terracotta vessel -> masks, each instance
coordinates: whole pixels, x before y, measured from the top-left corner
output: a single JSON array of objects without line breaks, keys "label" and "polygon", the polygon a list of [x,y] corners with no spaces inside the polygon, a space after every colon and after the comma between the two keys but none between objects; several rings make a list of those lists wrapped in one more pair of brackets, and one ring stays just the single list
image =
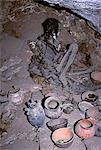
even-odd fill
[{"label": "terracotta vessel", "polygon": [[69,148],[67,147],[71,146],[72,142],[73,144],[73,139],[74,135],[72,131],[70,130],[72,129],[66,128],[60,128],[58,129],[53,132],[51,137],[53,142],[54,142],[55,145],[61,148]]},{"label": "terracotta vessel", "polygon": [[101,84],[101,71],[95,71],[93,72],[92,72],[90,76],[93,83],[97,84]]},{"label": "terracotta vessel", "polygon": [[76,124],[74,129],[76,134],[78,134],[76,135],[83,139],[87,139],[93,137],[95,133],[95,120],[89,119],[83,119],[79,120]]}]

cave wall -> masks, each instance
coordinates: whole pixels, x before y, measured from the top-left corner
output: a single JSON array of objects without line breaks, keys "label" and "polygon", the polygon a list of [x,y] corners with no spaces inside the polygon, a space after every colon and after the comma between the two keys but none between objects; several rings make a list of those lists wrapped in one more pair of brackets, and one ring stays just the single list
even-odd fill
[{"label": "cave wall", "polygon": [[16,9],[21,6],[26,4],[27,3],[31,2],[33,0],[2,0],[0,3],[1,3],[0,7],[1,9],[0,18],[0,22],[2,22],[2,23],[6,21],[7,21],[8,15],[10,14]]},{"label": "cave wall", "polygon": [[81,16],[87,20],[89,25],[95,30],[100,33],[101,33],[101,0],[43,0],[43,1],[47,2],[52,6],[57,4],[58,5],[63,7],[68,8],[74,12],[75,13]]}]

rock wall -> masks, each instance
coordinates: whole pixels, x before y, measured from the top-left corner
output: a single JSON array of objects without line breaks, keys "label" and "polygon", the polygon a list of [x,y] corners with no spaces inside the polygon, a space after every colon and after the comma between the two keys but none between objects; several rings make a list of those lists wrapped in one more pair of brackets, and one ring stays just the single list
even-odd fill
[{"label": "rock wall", "polygon": [[58,5],[63,7],[68,8],[74,12],[75,13],[76,13],[87,20],[89,25],[95,30],[100,33],[101,33],[101,1],[99,0],[91,0],[93,1],[89,0],[42,0],[46,2],[47,2],[51,5],[55,5],[58,4]]},{"label": "rock wall", "polygon": [[7,19],[8,15],[14,11],[16,9],[21,6],[26,4],[27,3],[33,1],[31,0],[1,0],[0,3],[0,11],[1,9],[0,14],[0,22],[2,23],[6,21],[7,21]]},{"label": "rock wall", "polygon": [[[101,1],[99,0],[91,0],[93,1],[89,0],[7,0],[3,1],[4,0],[0,1],[0,22],[5,22],[7,19],[7,15],[13,11],[17,8],[30,2],[41,2],[42,4],[42,1],[47,2],[52,6],[56,5],[60,5],[59,6],[67,8],[71,10],[75,13],[79,15],[87,20],[89,25],[95,30],[100,33],[101,33]],[[0,28],[1,30],[1,26]]]}]

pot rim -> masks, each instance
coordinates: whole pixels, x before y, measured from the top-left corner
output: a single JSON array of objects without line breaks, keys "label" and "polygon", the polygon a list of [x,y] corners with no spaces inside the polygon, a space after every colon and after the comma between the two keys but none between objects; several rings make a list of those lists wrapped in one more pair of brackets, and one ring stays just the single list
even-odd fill
[{"label": "pot rim", "polygon": [[[82,92],[81,97],[82,101],[93,102],[95,102],[98,98],[98,97],[95,91],[87,90],[89,91],[86,91]],[[92,97],[91,99],[87,96],[90,94],[94,94],[95,96],[94,100]],[[85,94],[85,95],[84,96],[84,94]]]},{"label": "pot rim", "polygon": [[[53,137],[53,136],[57,130],[65,129],[66,131],[66,129],[69,130],[72,136],[66,143],[63,143],[63,145],[64,145],[68,144],[72,142],[74,138],[74,134],[70,128],[68,127],[63,127],[59,128],[52,132],[51,137],[52,141],[56,144],[58,143],[55,142],[58,142],[54,140]],[[61,144],[62,143],[59,144],[60,146]]]},{"label": "pot rim", "polygon": [[[77,122],[80,126],[81,127],[84,129],[89,130],[91,128],[95,126],[95,124],[94,120],[93,120],[89,118],[87,119],[81,119]],[[82,121],[86,121],[90,123],[92,124],[88,127],[84,127],[81,123]]]},{"label": "pot rim", "polygon": [[61,103],[59,99],[57,98],[59,97],[53,96],[46,98],[45,103],[44,101],[44,105],[46,109],[50,109],[51,110],[49,107],[49,105],[48,107],[49,102],[53,101],[57,102],[58,105],[59,106],[53,109],[52,110],[53,110],[59,107]]},{"label": "pot rim", "polygon": [[84,104],[86,104],[90,107],[88,108],[93,107],[94,107],[90,102],[84,101],[82,101],[78,103],[78,106],[79,110],[84,111],[85,111],[89,108],[85,109],[82,108],[85,108],[81,106]]}]

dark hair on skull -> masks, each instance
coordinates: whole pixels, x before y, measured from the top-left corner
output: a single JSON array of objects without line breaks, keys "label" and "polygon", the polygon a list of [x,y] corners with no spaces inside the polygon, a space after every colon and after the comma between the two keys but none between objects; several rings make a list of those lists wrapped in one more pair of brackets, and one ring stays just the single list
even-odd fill
[{"label": "dark hair on skull", "polygon": [[47,43],[47,41],[51,36],[53,39],[54,34],[56,37],[56,39],[58,34],[59,28],[59,23],[60,23],[57,19],[53,18],[48,18],[42,23],[43,31],[44,33],[39,37],[37,38],[44,37],[44,39]]}]

